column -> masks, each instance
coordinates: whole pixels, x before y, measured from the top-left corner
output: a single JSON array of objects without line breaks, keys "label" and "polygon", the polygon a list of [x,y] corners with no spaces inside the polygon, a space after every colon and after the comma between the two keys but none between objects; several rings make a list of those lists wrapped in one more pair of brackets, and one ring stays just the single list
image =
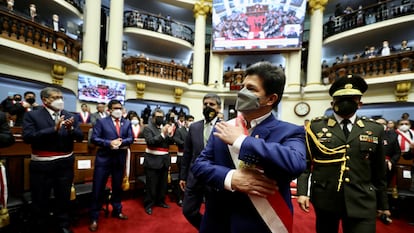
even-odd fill
[{"label": "column", "polygon": [[211,2],[205,2],[204,0],[200,0],[194,4],[193,11],[195,19],[194,47],[193,68],[193,84],[203,85],[204,76],[205,58],[205,48],[206,18],[211,9]]},{"label": "column", "polygon": [[84,31],[82,46],[82,63],[89,63],[95,65],[99,67],[100,36],[101,6],[101,0],[86,0],[84,10],[84,20],[83,33]]},{"label": "column", "polygon": [[223,67],[224,59],[224,55],[221,55],[215,54],[210,51],[210,58],[209,77],[208,86],[215,87],[219,87],[217,88],[223,87],[223,77],[224,71]]},{"label": "column", "polygon": [[317,85],[321,85],[321,68],[322,52],[323,30],[323,12],[324,8],[328,1],[326,0],[309,0],[310,14],[311,14],[310,21],[310,30],[309,47],[307,73],[307,86]]},{"label": "column", "polygon": [[109,29],[108,48],[107,63],[106,70],[110,70],[109,69],[117,71],[122,72],[121,68],[122,58],[122,46],[123,40],[122,42],[123,34],[123,20],[124,0],[115,0],[117,1],[112,0],[110,3],[110,8]]},{"label": "column", "polygon": [[294,91],[298,91],[300,90],[301,82],[300,77],[301,79],[301,52],[300,50],[298,51],[293,51],[282,55],[285,59],[285,67],[286,81],[288,90]]}]

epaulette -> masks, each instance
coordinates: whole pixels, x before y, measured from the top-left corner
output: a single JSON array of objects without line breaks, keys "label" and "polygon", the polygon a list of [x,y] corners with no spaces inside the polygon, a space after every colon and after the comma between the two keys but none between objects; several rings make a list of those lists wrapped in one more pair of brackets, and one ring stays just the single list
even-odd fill
[{"label": "epaulette", "polygon": [[324,120],[328,118],[327,116],[318,116],[320,117],[316,117],[311,120],[314,121],[314,122]]}]

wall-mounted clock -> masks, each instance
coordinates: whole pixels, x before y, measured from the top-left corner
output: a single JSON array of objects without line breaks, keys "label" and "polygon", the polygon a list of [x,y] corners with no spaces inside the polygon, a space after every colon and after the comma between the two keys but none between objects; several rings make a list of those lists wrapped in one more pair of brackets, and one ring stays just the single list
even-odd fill
[{"label": "wall-mounted clock", "polygon": [[309,114],[310,110],[310,105],[308,103],[304,102],[301,102],[297,103],[294,107],[294,111],[297,116],[307,116],[305,115]]}]

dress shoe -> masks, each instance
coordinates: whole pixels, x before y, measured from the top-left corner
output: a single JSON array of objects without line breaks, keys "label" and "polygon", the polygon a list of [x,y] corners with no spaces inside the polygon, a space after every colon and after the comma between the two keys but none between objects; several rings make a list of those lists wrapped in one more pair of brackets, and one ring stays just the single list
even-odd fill
[{"label": "dress shoe", "polygon": [[152,209],[150,206],[149,208],[145,208],[145,212],[149,215],[152,215]]},{"label": "dress shoe", "polygon": [[170,208],[169,205],[168,205],[165,203],[161,203],[157,205],[160,207],[165,208]]},{"label": "dress shoe", "polygon": [[124,214],[122,212],[117,214],[116,213],[112,213],[112,217],[117,218],[123,220],[127,220],[128,218],[128,216]]},{"label": "dress shoe", "polygon": [[180,199],[177,203],[178,206],[182,207],[183,203],[182,199],[181,201]]},{"label": "dress shoe", "polygon": [[92,221],[90,225],[89,224],[89,229],[92,233],[93,232],[97,231],[98,227],[98,225],[97,221]]}]

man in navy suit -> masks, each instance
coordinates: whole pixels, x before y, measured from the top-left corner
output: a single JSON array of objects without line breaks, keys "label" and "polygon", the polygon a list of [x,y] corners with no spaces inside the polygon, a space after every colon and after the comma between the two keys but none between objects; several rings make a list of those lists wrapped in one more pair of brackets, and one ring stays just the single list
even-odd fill
[{"label": "man in navy suit", "polygon": [[62,94],[60,90],[52,87],[47,87],[42,90],[40,94],[44,107],[38,110],[26,112],[23,119],[23,129],[22,133],[24,142],[31,144],[32,152],[30,166],[30,188],[32,201],[33,215],[35,219],[35,224],[34,228],[36,232],[48,232],[50,204],[50,193],[53,188],[55,198],[54,215],[58,221],[60,231],[65,233],[72,232],[69,228],[70,224],[69,212],[71,188],[74,175],[74,165],[73,146],[74,140],[82,141],[83,134],[74,115],[64,109],[64,103]]},{"label": "man in navy suit", "polygon": [[133,141],[132,130],[130,121],[122,117],[122,105],[120,101],[116,100],[112,100],[107,104],[111,115],[102,119],[97,121],[93,129],[91,140],[98,148],[95,159],[93,180],[91,214],[91,223],[89,227],[89,231],[95,231],[99,228],[97,222],[102,205],[102,201],[105,188],[109,175],[112,177],[112,185],[111,204],[113,208],[112,213],[112,217],[124,220],[129,219],[122,211],[121,197],[122,189],[122,184],[124,173],[124,169],[126,161],[127,150]]},{"label": "man in navy suit", "polygon": [[[180,187],[184,190],[183,209],[183,213],[186,218],[195,228],[199,229],[200,227],[202,216],[200,209],[203,202],[205,191],[205,185],[197,181],[196,179],[190,170],[190,168],[200,153],[204,148],[207,139],[210,135],[212,129],[217,120],[217,115],[221,107],[221,99],[217,94],[209,93],[203,97],[203,111],[204,119],[191,124],[186,138],[184,144],[184,150],[180,173]],[[206,131],[204,138],[204,131]]]},{"label": "man in navy suit", "polygon": [[306,169],[306,152],[304,127],[277,120],[271,111],[282,99],[285,83],[285,75],[281,69],[267,62],[259,62],[249,67],[246,71],[246,75],[236,101],[236,109],[241,113],[239,117],[228,122],[220,122],[216,124],[215,128],[206,145],[192,167],[192,171],[197,178],[211,187],[206,197],[205,213],[200,228],[200,233],[244,233],[259,232],[263,233],[278,232],[292,232],[293,210],[291,200],[290,181]]}]

